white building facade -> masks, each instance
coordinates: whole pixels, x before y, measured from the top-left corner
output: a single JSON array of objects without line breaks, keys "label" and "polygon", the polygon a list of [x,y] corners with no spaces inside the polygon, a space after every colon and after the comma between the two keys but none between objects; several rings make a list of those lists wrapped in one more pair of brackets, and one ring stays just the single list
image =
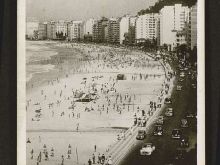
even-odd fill
[{"label": "white building facade", "polygon": [[122,17],[120,22],[119,25],[119,34],[120,32],[119,38],[120,44],[123,44],[123,42],[125,39],[125,34],[128,33],[129,29],[130,21],[130,16],[127,15],[127,16]]},{"label": "white building facade", "polygon": [[38,39],[43,40],[47,38],[47,22],[41,22],[40,24],[39,22],[38,35]]},{"label": "white building facade", "polygon": [[127,15],[126,15],[122,17],[119,24],[119,40],[120,44],[124,44],[126,41],[126,43],[129,42],[133,42],[133,41],[135,38],[135,30],[136,20],[137,18],[133,16]]},{"label": "white building facade", "polygon": [[30,21],[26,22],[26,38],[33,39],[38,39],[38,35],[39,23],[38,21]]},{"label": "white building facade", "polygon": [[136,43],[141,42],[148,39],[152,41],[154,39],[156,40],[158,36],[158,26],[159,14],[155,13],[151,13],[143,15],[142,15],[137,18],[136,25]]},{"label": "white building facade", "polygon": [[189,20],[189,8],[181,5],[182,4],[176,4],[173,6],[164,6],[160,11],[160,44],[162,47],[165,43],[168,47],[168,50],[172,50],[177,46],[180,44],[186,43],[185,38],[185,37],[182,33],[186,25]]},{"label": "white building facade", "polygon": [[68,26],[68,39],[71,40],[79,40],[83,38],[83,21],[73,21],[69,23]]},{"label": "white building facade", "polygon": [[197,4],[191,7],[190,16],[190,24],[191,26],[190,25],[191,31],[191,45],[190,43],[191,50],[195,47],[197,47]]},{"label": "white building facade", "polygon": [[47,23],[47,39],[56,39],[55,25],[55,22],[53,21],[51,21]]},{"label": "white building facade", "polygon": [[93,27],[96,21],[97,20],[90,18],[92,19],[90,19],[86,21],[85,20],[84,27],[84,35],[92,35],[93,33]]},{"label": "white building facade", "polygon": [[47,25],[47,38],[50,39],[65,39],[67,36],[67,22],[65,21],[60,21],[54,22],[56,21],[50,21],[52,22],[48,22]]},{"label": "white building facade", "polygon": [[119,19],[117,18],[110,18],[107,24],[107,42],[112,43],[117,43],[121,42],[119,40]]},{"label": "white building facade", "polygon": [[61,33],[64,35],[62,36],[67,36],[67,22],[63,21],[58,21],[57,23],[56,21],[55,28],[56,33]]}]

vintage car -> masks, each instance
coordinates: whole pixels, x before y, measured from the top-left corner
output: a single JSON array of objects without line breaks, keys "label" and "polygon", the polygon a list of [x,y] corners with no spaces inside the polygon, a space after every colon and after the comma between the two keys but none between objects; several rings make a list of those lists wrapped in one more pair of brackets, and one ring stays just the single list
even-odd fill
[{"label": "vintage car", "polygon": [[190,69],[187,67],[184,68],[185,72],[186,71]]},{"label": "vintage car", "polygon": [[184,80],[184,78],[179,78],[178,80],[179,82],[183,82]]},{"label": "vintage car", "polygon": [[111,156],[109,156],[109,159],[108,157],[106,165],[113,165],[113,162]]},{"label": "vintage car", "polygon": [[162,136],[163,134],[163,129],[161,125],[156,125],[153,133],[154,136]]},{"label": "vintage car", "polygon": [[182,67],[179,67],[180,72],[181,71],[184,71],[185,70],[184,67],[180,66]]},{"label": "vintage car", "polygon": [[170,117],[174,116],[173,115],[173,108],[167,108],[165,114],[165,116]]},{"label": "vintage car", "polygon": [[189,147],[189,138],[185,136],[183,137],[181,137],[179,145],[181,146],[179,147],[186,148],[184,147]]},{"label": "vintage car", "polygon": [[117,80],[125,80],[126,78],[124,74],[118,74],[117,76]]},{"label": "vintage car", "polygon": [[171,98],[169,97],[165,98],[165,99],[164,103],[167,104],[171,104],[172,102]]},{"label": "vintage car", "polygon": [[188,118],[196,118],[196,113],[188,112],[186,112],[185,117]]},{"label": "vintage car", "polygon": [[197,87],[196,83],[193,83],[191,84],[193,89],[196,89]]},{"label": "vintage car", "polygon": [[188,125],[188,120],[186,119],[181,119],[181,126],[182,128],[186,128],[190,125]]},{"label": "vintage car", "polygon": [[180,77],[183,78],[185,77],[185,73],[184,72],[180,72]]},{"label": "vintage car", "polygon": [[179,129],[173,129],[171,136],[173,139],[180,139],[182,135],[182,131]]},{"label": "vintage car", "polygon": [[144,139],[146,135],[146,131],[141,129],[142,130],[138,130],[138,133],[136,137],[137,140],[143,140]]},{"label": "vintage car", "polygon": [[176,89],[177,91],[181,91],[182,90],[182,86],[181,85],[177,85]]},{"label": "vintage car", "polygon": [[160,55],[157,55],[155,58],[156,61],[160,60]]},{"label": "vintage car", "polygon": [[175,159],[178,159],[176,160],[184,159],[185,158],[186,150],[182,149],[178,149],[176,150]]},{"label": "vintage car", "polygon": [[156,121],[156,124],[161,125],[165,124],[164,123],[164,119],[163,116],[159,116]]},{"label": "vintage car", "polygon": [[151,155],[154,150],[155,152],[155,145],[154,147],[152,143],[145,143],[140,150],[140,155],[144,156],[148,156]]}]

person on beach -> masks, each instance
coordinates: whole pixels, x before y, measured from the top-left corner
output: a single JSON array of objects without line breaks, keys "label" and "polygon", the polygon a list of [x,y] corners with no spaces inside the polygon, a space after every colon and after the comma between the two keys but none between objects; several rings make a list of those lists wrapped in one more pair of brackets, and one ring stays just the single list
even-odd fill
[{"label": "person on beach", "polygon": [[50,156],[53,157],[54,157],[54,149],[52,147]]},{"label": "person on beach", "polygon": [[41,143],[41,136],[38,137],[39,143]]},{"label": "person on beach", "polygon": [[110,155],[107,161],[107,165],[112,165],[113,163]]},{"label": "person on beach", "polygon": [[105,162],[105,155],[103,153],[101,159],[101,164],[104,164]]},{"label": "person on beach", "polygon": [[90,158],[88,161],[88,165],[92,165],[92,162]]},{"label": "person on beach", "polygon": [[42,152],[40,152],[37,159],[38,162],[41,162],[41,157],[42,159],[41,153]]},{"label": "person on beach", "polygon": [[28,137],[27,143],[31,143],[30,139]]},{"label": "person on beach", "polygon": [[32,149],[30,153],[31,153],[31,159],[33,159],[34,150]]},{"label": "person on beach", "polygon": [[48,161],[48,152],[46,150],[45,155],[45,161]]},{"label": "person on beach", "polygon": [[99,152],[98,157],[97,163],[100,164],[101,162],[102,157],[101,156]]},{"label": "person on beach", "polygon": [[95,155],[93,154],[92,156],[93,164],[95,164]]},{"label": "person on beach", "polygon": [[62,154],[61,159],[61,165],[64,165],[64,156]]},{"label": "person on beach", "polygon": [[77,123],[76,130],[78,133],[79,129],[79,123]]},{"label": "person on beach", "polygon": [[97,147],[98,146],[94,145],[94,152],[96,152]]},{"label": "person on beach", "polygon": [[69,143],[68,150],[68,154],[71,154],[71,145]]}]

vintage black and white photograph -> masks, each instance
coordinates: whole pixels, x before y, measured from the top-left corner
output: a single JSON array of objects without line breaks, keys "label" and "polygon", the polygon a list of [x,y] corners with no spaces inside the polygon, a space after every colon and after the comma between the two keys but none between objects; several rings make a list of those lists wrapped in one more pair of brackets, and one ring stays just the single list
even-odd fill
[{"label": "vintage black and white photograph", "polygon": [[198,41],[198,0],[36,0],[25,0],[25,54],[25,99],[25,133],[26,165],[198,165],[204,165],[198,159],[198,103],[197,81],[198,73],[198,57],[197,53]]}]

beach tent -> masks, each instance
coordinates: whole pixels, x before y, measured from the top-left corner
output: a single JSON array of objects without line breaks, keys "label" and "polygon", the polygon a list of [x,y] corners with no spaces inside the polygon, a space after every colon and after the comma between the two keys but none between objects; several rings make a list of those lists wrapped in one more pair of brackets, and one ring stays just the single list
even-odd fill
[{"label": "beach tent", "polygon": [[125,80],[126,79],[124,74],[118,74],[117,76],[117,80]]}]

